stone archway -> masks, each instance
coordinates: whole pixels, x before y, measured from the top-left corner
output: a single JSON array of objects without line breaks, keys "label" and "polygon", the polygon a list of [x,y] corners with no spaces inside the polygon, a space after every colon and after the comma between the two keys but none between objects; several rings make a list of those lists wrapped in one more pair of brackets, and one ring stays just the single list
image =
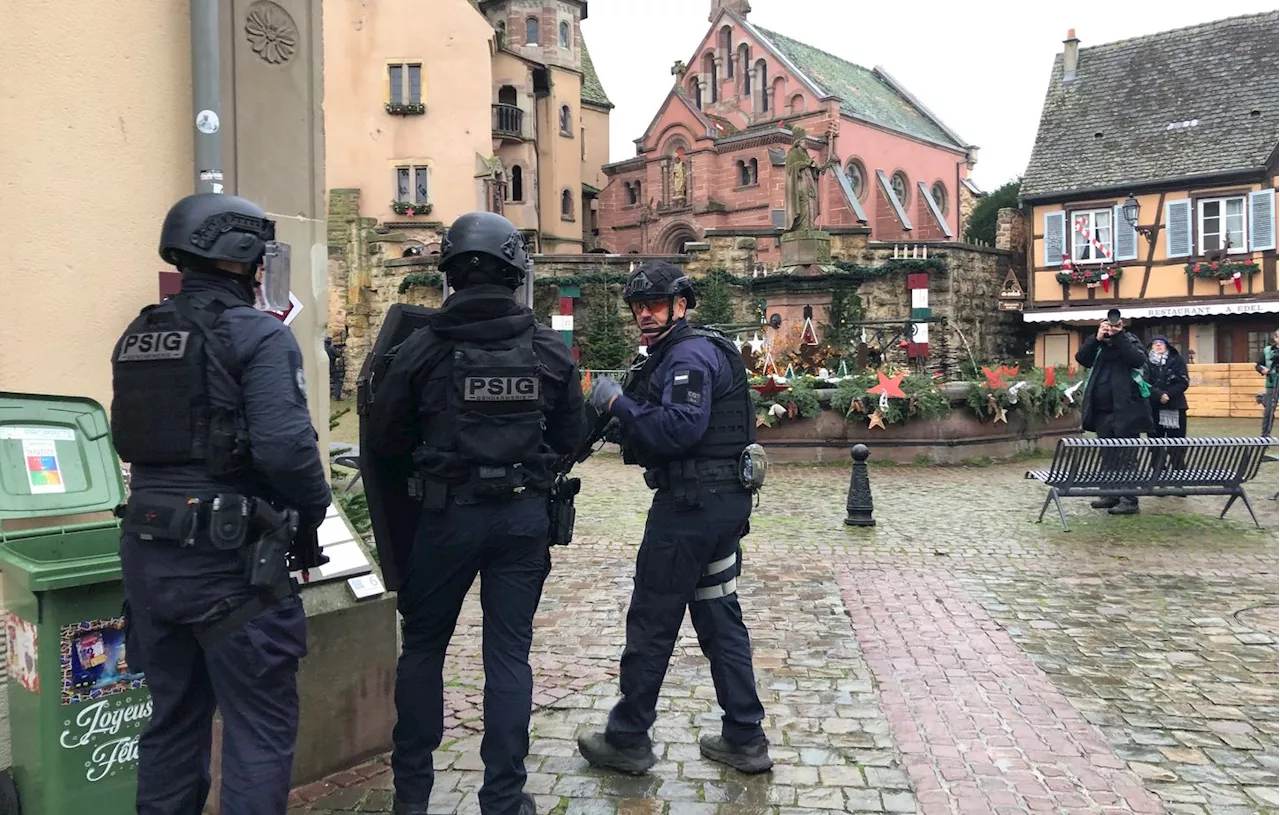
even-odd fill
[{"label": "stone archway", "polygon": [[664,254],[684,254],[684,247],[687,242],[694,242],[700,239],[698,233],[692,225],[684,222],[678,222],[671,225],[664,230],[657,243],[658,252]]}]

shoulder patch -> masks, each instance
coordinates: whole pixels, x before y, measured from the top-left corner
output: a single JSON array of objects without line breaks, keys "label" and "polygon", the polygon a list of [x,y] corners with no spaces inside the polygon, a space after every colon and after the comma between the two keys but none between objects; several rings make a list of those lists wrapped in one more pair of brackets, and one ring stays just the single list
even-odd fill
[{"label": "shoulder patch", "polygon": [[697,406],[702,404],[703,373],[699,370],[685,369],[673,369],[672,382],[672,404],[687,404]]}]

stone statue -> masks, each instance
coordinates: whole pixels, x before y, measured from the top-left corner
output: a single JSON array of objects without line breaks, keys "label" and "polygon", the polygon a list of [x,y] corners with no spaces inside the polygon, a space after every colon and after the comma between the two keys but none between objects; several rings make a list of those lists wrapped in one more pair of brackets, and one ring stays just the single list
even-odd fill
[{"label": "stone statue", "polygon": [[804,129],[798,126],[793,129],[793,144],[786,157],[785,214],[787,231],[812,230],[821,211],[818,182],[822,169],[812,158],[803,144],[806,134]]},{"label": "stone statue", "polygon": [[678,154],[674,159],[672,171],[673,200],[682,201],[686,198],[686,170],[684,161]]}]

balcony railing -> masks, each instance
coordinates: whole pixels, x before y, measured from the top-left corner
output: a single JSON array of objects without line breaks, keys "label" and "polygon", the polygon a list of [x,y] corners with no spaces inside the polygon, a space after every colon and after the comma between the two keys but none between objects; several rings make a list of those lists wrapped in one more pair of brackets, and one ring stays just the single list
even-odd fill
[{"label": "balcony railing", "polygon": [[523,137],[523,119],[524,111],[518,107],[511,105],[498,103],[492,105],[493,115],[493,131],[497,134],[518,137]]}]

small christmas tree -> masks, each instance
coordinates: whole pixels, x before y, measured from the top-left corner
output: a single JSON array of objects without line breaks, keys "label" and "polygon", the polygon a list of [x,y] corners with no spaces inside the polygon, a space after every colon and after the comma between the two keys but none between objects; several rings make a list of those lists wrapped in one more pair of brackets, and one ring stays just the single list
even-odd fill
[{"label": "small christmas tree", "polygon": [[605,286],[601,286],[588,301],[588,305],[584,328],[578,343],[581,354],[580,369],[585,370],[619,370],[633,355],[632,343],[623,331],[623,322],[618,310],[617,297]]},{"label": "small christmas tree", "polygon": [[722,269],[714,269],[698,284],[698,311],[701,324],[705,326],[730,324],[734,321],[731,285],[728,273]]}]

